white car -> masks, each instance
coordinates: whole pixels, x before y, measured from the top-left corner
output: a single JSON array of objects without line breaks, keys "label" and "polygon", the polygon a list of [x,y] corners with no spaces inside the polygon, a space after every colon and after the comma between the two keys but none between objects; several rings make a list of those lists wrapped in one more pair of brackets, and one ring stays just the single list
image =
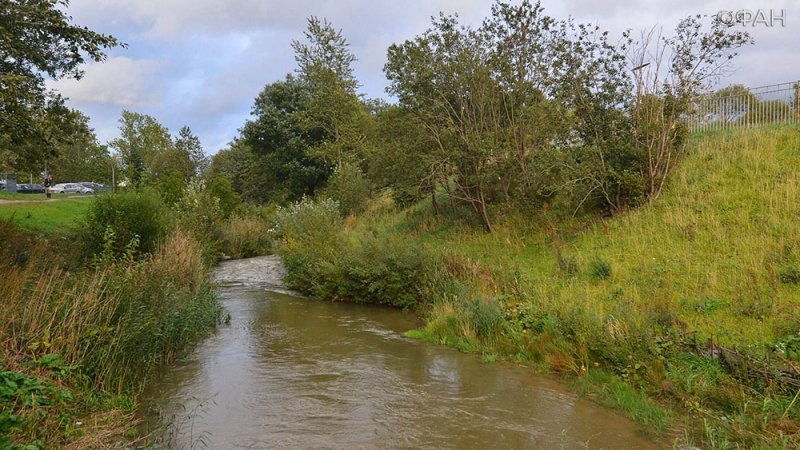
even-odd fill
[{"label": "white car", "polygon": [[55,185],[51,188],[53,193],[71,193],[86,194],[90,194],[94,192],[91,188],[89,188],[77,183],[60,183]]}]

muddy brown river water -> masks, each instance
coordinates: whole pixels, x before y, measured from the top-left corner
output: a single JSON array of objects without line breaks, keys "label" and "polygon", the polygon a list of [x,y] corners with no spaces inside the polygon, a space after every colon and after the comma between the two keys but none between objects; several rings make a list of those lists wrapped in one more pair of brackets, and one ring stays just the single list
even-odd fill
[{"label": "muddy brown river water", "polygon": [[152,429],[162,424],[167,430],[161,447],[231,449],[242,448],[420,448],[441,449],[532,448],[539,449],[572,448],[648,449],[656,446],[638,433],[635,425],[619,415],[574,395],[559,383],[522,367],[504,363],[483,364],[480,357],[407,338],[401,333],[421,325],[414,315],[391,309],[362,305],[313,301],[295,295],[281,287],[282,268],[274,256],[224,262],[216,271],[222,302],[232,319],[188,356],[165,369],[144,396],[145,421]]}]

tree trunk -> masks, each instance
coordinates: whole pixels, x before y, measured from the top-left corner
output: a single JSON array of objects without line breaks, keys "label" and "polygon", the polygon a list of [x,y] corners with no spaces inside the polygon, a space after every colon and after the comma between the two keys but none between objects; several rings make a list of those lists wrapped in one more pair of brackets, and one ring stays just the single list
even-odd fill
[{"label": "tree trunk", "polygon": [[435,215],[439,215],[439,208],[436,197],[436,188],[435,183],[431,183],[430,190],[432,206],[434,214]]}]

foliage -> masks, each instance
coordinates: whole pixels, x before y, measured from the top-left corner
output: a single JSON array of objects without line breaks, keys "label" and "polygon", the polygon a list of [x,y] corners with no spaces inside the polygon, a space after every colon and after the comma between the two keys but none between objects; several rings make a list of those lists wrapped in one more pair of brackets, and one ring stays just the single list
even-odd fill
[{"label": "foliage", "polygon": [[156,158],[164,158],[161,164],[168,164],[169,158],[162,157],[162,153],[173,151],[174,147],[168,130],[153,117],[135,112],[124,110],[119,121],[120,136],[109,144],[116,149],[121,159],[122,167],[129,183],[135,186],[141,185],[149,176]]},{"label": "foliage", "polygon": [[323,244],[340,229],[341,217],[338,204],[334,200],[327,199],[315,201],[304,197],[304,199],[287,207],[278,208],[275,219],[276,223],[276,237],[285,240],[298,240],[308,243],[319,242]]},{"label": "foliage", "polygon": [[[2,346],[4,366],[0,371],[0,428],[14,444],[45,442],[47,447],[82,446],[79,440],[87,434],[103,434],[94,438],[108,446],[113,438],[130,427],[131,406],[121,407],[112,400],[122,393],[123,398],[135,398],[160,365],[173,359],[217,324],[221,315],[221,309],[208,278],[207,267],[203,263],[200,245],[181,232],[173,232],[154,253],[136,258],[130,253],[120,258],[108,253],[94,267],[65,271],[58,245],[40,239],[24,265],[12,265],[6,260],[0,261],[4,276],[0,281],[0,294],[5,299],[0,308],[0,334],[7,337]],[[80,427],[81,422],[96,421],[97,427]]]},{"label": "foliage", "polygon": [[[293,201],[299,200],[303,195],[311,195],[323,184],[329,175],[328,165],[313,158],[309,153],[309,148],[322,141],[323,131],[305,122],[305,115],[310,101],[311,93],[307,82],[287,74],[286,79],[267,85],[257,98],[252,113],[256,119],[247,122],[242,129],[242,144],[251,149],[254,161],[242,167],[240,163],[235,170],[237,178],[244,176],[241,192],[253,193],[247,196],[262,201],[268,199],[278,202]],[[250,166],[259,168],[249,174]]]},{"label": "foliage", "polygon": [[422,249],[390,235],[375,235],[369,230],[344,230],[340,228],[341,220],[338,204],[331,200],[313,201],[305,200],[286,208],[279,209],[276,214],[276,236],[281,240],[278,249],[287,270],[286,282],[290,287],[309,293],[317,298],[383,304],[412,309],[420,303],[427,281],[430,259]]},{"label": "foliage", "polygon": [[228,148],[219,151],[211,157],[209,168],[204,177],[213,187],[215,178],[224,178],[229,182],[234,192],[246,200],[253,202],[262,201],[265,197],[265,192],[271,192],[272,187],[263,183],[266,174],[258,170],[259,168],[256,164],[256,157],[251,148],[241,139],[235,139]]},{"label": "foliage", "polygon": [[187,186],[181,199],[174,207],[177,214],[177,225],[202,245],[204,258],[207,263],[218,259],[220,251],[220,244],[222,239],[221,230],[223,215],[220,205],[220,199],[216,197],[208,190],[203,182],[199,180],[191,180]]},{"label": "foliage", "polygon": [[191,129],[187,126],[183,126],[179,131],[179,133],[174,142],[176,149],[182,154],[188,155],[191,164],[192,170],[191,176],[201,176],[208,169],[209,163],[208,157],[205,154],[201,144],[199,138],[192,133]]},{"label": "foliage", "polygon": [[55,144],[57,156],[46,161],[48,170],[53,174],[56,183],[66,181],[84,181],[107,182],[111,180],[112,162],[107,147],[98,143],[93,131],[89,125],[89,118],[80,112],[72,110],[66,113],[63,119],[61,131]]},{"label": "foliage", "polygon": [[594,260],[590,262],[589,268],[589,272],[590,276],[596,279],[607,279],[611,277],[612,272],[610,264],[606,261],[602,260]]},{"label": "foliage", "polygon": [[207,187],[209,194],[218,199],[221,213],[225,218],[230,217],[233,212],[241,203],[241,198],[234,190],[232,184],[228,178],[218,176],[211,179],[211,180]]},{"label": "foliage", "polygon": [[356,85],[351,66],[355,58],[349,50],[346,39],[326,21],[311,16],[305,36],[307,42],[293,41],[292,45],[298,66],[297,75],[287,75],[285,80],[268,84],[256,99],[252,112],[255,118],[247,122],[242,129],[242,143],[251,149],[252,155],[247,170],[250,174],[245,177],[252,187],[242,187],[241,192],[253,192],[248,197],[283,204],[301,199],[304,195],[313,195],[321,189],[336,167],[347,161],[359,161],[366,152],[366,134],[371,125],[371,118],[355,92]]},{"label": "foliage", "polygon": [[[52,79],[71,78],[79,79],[82,75],[81,66],[86,60],[101,61],[106,57],[104,50],[121,45],[114,37],[97,33],[86,28],[72,24],[66,10],[69,3],[65,0],[37,0],[31,1],[9,0],[4,2],[0,16],[0,128],[0,160],[17,170],[27,171],[42,166],[45,160],[56,155],[61,134],[69,134],[69,112],[58,94],[46,90],[44,75]],[[1,171],[10,167],[0,167]]]},{"label": "foliage", "polygon": [[85,224],[81,231],[83,243],[89,256],[96,255],[101,252],[107,230],[113,230],[113,241],[111,245],[115,256],[125,254],[131,243],[136,241],[135,254],[148,253],[155,251],[170,229],[171,221],[168,209],[156,192],[148,190],[143,191],[128,191],[97,197],[89,209]]},{"label": "foliage", "polygon": [[261,255],[270,254],[272,250],[272,237],[270,233],[271,223],[260,217],[252,215],[241,216],[235,215],[226,220],[222,226],[221,234],[222,232],[221,252],[225,255],[234,259],[251,257]]},{"label": "foliage", "polygon": [[368,181],[359,167],[352,163],[345,161],[335,168],[333,175],[329,179],[323,195],[327,196],[334,200],[338,203],[342,215],[355,214],[361,213],[364,209],[370,196],[371,189]]}]

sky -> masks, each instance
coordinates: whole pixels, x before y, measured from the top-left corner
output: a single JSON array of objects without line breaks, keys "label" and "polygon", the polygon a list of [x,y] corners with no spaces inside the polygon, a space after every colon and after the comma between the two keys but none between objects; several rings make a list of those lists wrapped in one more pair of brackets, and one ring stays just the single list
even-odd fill
[{"label": "sky", "polygon": [[[424,32],[438,12],[457,13],[463,23],[477,25],[490,13],[490,0],[325,0],[71,0],[68,10],[74,23],[119,38],[128,47],[111,49],[105,62],[84,65],[85,75],[81,80],[62,79],[48,84],[69,98],[68,104],[88,115],[101,143],[118,137],[119,118],[124,109],[152,115],[175,135],[186,124],[199,137],[208,155],[226,147],[249,117],[255,96],[267,85],[296,70],[291,40],[302,40],[307,18],[312,15],[328,19],[347,39],[357,59],[354,70],[365,96],[390,99],[385,90],[387,82],[383,74],[387,48]],[[756,45],[742,49],[734,62],[736,71],[720,81],[721,86],[740,83],[752,87],[800,80],[800,1],[794,0],[668,0],[541,0],[547,14],[559,19],[572,17],[579,22],[591,22],[619,37],[626,28],[636,31],[660,27],[669,32],[681,18],[691,14],[716,14],[722,11],[750,11],[754,19],[760,10],[771,24],[760,22],[741,26],[753,35]]]}]

